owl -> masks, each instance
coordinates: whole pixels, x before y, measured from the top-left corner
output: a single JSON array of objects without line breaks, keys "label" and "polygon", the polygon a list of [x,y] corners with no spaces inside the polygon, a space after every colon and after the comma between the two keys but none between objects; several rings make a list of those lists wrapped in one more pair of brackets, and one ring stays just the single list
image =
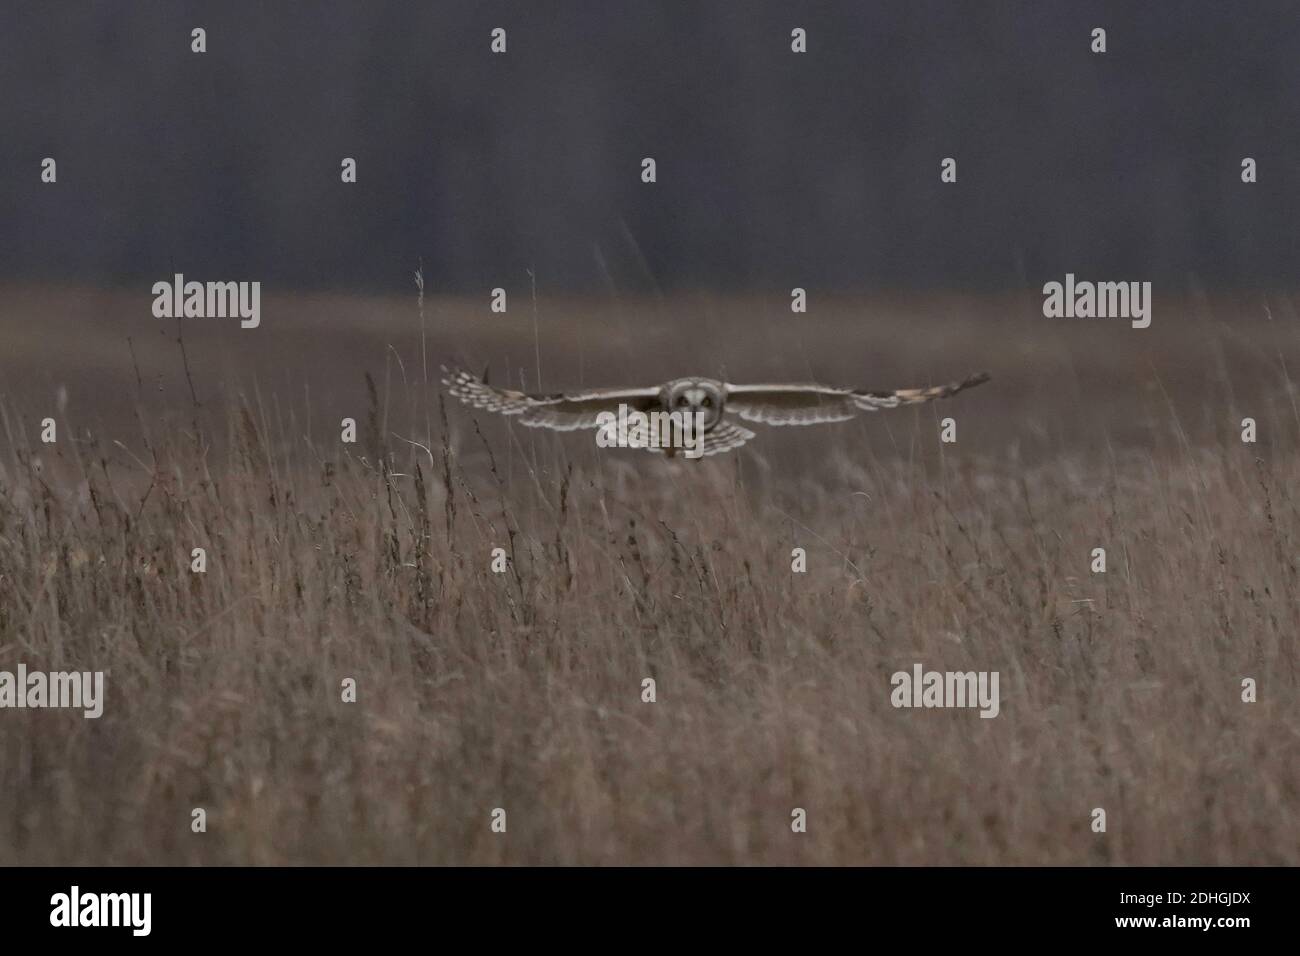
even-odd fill
[{"label": "owl", "polygon": [[[620,409],[653,417],[655,413],[690,413],[702,432],[702,455],[713,455],[737,449],[756,435],[736,420],[773,426],[810,425],[850,420],[861,412],[871,412],[945,398],[989,380],[988,373],[976,373],[959,382],[923,388],[871,391],[815,384],[734,384],[703,377],[679,378],[657,386],[625,388],[601,388],[549,394],[530,394],[489,385],[486,380],[462,369],[443,367],[443,384],[451,395],[471,407],[510,416],[523,425],[563,431],[600,428],[610,421],[620,420]],[[673,446],[659,449],[673,455]]]}]

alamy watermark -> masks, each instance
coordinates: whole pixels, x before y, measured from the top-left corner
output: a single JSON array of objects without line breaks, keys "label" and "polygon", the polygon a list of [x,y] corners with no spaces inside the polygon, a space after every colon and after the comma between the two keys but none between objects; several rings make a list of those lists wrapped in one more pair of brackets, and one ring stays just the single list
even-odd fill
[{"label": "alamy watermark", "polygon": [[102,715],[104,699],[104,672],[91,672],[59,671],[28,671],[25,664],[19,663],[15,672],[0,671],[0,708],[63,708],[82,709],[84,718],[95,719]]},{"label": "alamy watermark", "polygon": [[925,671],[922,664],[916,663],[911,672],[899,671],[891,675],[891,704],[896,708],[980,708],[980,718],[994,718],[1000,713],[999,672],[978,671],[958,672]]},{"label": "alamy watermark", "polygon": [[51,898],[50,924],[54,927],[131,927],[134,936],[141,937],[151,935],[151,893],[83,893],[77,885],[72,885],[69,893],[56,893]]},{"label": "alamy watermark", "polygon": [[156,318],[241,318],[241,328],[257,328],[260,323],[260,281],[201,282],[184,280],[183,274],[176,273],[172,282],[162,281],[154,283],[152,290],[154,297],[152,312]]},{"label": "alamy watermark", "polygon": [[1151,282],[1108,282],[1076,281],[1073,273],[1067,273],[1064,283],[1051,281],[1043,286],[1044,303],[1042,308],[1044,317],[1115,318],[1129,318],[1133,328],[1148,328],[1152,318]]},{"label": "alamy watermark", "polygon": [[685,458],[696,459],[703,455],[705,413],[701,411],[664,411],[644,412],[621,403],[617,413],[604,411],[597,416],[596,443],[601,448],[624,447],[666,450],[669,454],[682,449]]}]

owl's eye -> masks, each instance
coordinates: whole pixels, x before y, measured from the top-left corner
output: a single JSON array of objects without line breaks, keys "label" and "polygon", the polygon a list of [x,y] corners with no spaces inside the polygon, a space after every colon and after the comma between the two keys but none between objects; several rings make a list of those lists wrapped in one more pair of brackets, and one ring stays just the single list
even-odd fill
[{"label": "owl's eye", "polygon": [[712,404],[711,397],[705,396],[701,403],[702,407],[711,407]]}]

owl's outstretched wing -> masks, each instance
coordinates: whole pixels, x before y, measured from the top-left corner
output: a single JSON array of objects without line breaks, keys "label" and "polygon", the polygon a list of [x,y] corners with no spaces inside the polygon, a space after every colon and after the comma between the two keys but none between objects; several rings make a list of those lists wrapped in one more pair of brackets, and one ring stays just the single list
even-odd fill
[{"label": "owl's outstretched wing", "polygon": [[617,414],[620,405],[625,404],[631,409],[648,411],[658,406],[660,390],[656,387],[595,389],[575,392],[535,395],[489,385],[476,375],[462,369],[444,367],[443,383],[451,395],[471,407],[514,417],[523,425],[565,431],[597,427],[599,415],[604,412]]},{"label": "owl's outstretched wing", "polygon": [[988,373],[977,373],[959,382],[925,388],[905,389],[890,391],[871,391],[810,384],[782,384],[726,385],[726,410],[746,420],[777,426],[792,425],[807,425],[848,420],[863,411],[877,411],[944,398],[989,380]]}]

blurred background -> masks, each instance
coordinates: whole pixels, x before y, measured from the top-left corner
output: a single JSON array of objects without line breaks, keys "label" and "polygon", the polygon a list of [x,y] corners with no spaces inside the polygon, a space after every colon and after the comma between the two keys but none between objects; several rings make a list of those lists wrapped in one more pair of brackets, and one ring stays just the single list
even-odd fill
[{"label": "blurred background", "polygon": [[[1093,435],[1152,443],[1138,410],[1202,419],[1216,441],[1238,411],[1291,401],[1285,354],[1295,347],[1300,135],[1300,20],[1295,3],[699,2],[234,3],[174,2],[5,5],[0,21],[0,389],[34,424],[61,394],[78,422],[133,426],[136,405],[220,407],[223,394],[254,387],[310,402],[334,421],[368,399],[362,372],[396,388],[418,380],[423,407],[436,397],[437,364],[447,360],[494,369],[496,382],[532,388],[658,381],[685,374],[834,381],[875,388],[930,384],[989,368],[997,384],[963,403],[1009,402],[965,434],[994,449],[1042,434],[1046,456]],[[1123,320],[1044,319],[1041,286],[1070,272],[1082,279],[1153,282],[1153,328],[1136,332]],[[262,282],[262,327],[243,331],[234,320],[156,320],[150,286],[179,272],[188,279]],[[808,314],[790,313],[791,288],[808,290]],[[41,183],[41,159],[57,159],[58,183]],[[957,183],[940,182],[943,158],[957,159]],[[807,30],[807,54],[790,51],[793,28]],[[657,160],[657,183],[641,182],[642,158]],[[489,310],[495,287],[508,292],[507,314]],[[1241,182],[1242,158],[1258,162],[1258,182]],[[343,158],[356,159],[358,182],[341,182]],[[490,52],[494,28],[506,29],[507,53]],[[190,51],[193,28],[206,30],[206,54]],[[1106,29],[1106,53],[1091,53],[1095,27]],[[416,270],[427,295],[417,310]]]},{"label": "blurred background", "polygon": [[[527,287],[530,269],[542,288],[577,292],[790,289],[1019,289],[1073,273],[1155,281],[1165,293],[1195,276],[1210,286],[1292,288],[1297,272],[1300,16],[1295,2],[940,2],[905,0],[870,2],[390,2],[104,2],[5,4],[0,20],[0,278],[134,286],[180,271],[198,278],[257,279],[277,287],[404,293],[419,262],[432,289],[457,292]],[[39,182],[44,156],[58,159],[58,186]],[[358,183],[340,183],[341,158],[357,159]],[[958,183],[939,182],[942,158],[958,160]],[[507,29],[508,53],[490,53],[490,31]],[[1258,183],[1242,185],[1240,161],[1257,159]],[[640,161],[656,158],[658,183],[641,183]],[[207,53],[190,52],[191,28],[207,30]],[[1107,53],[1090,52],[1092,28],[1107,29]],[[792,28],[807,30],[808,53],[791,53]]]}]

